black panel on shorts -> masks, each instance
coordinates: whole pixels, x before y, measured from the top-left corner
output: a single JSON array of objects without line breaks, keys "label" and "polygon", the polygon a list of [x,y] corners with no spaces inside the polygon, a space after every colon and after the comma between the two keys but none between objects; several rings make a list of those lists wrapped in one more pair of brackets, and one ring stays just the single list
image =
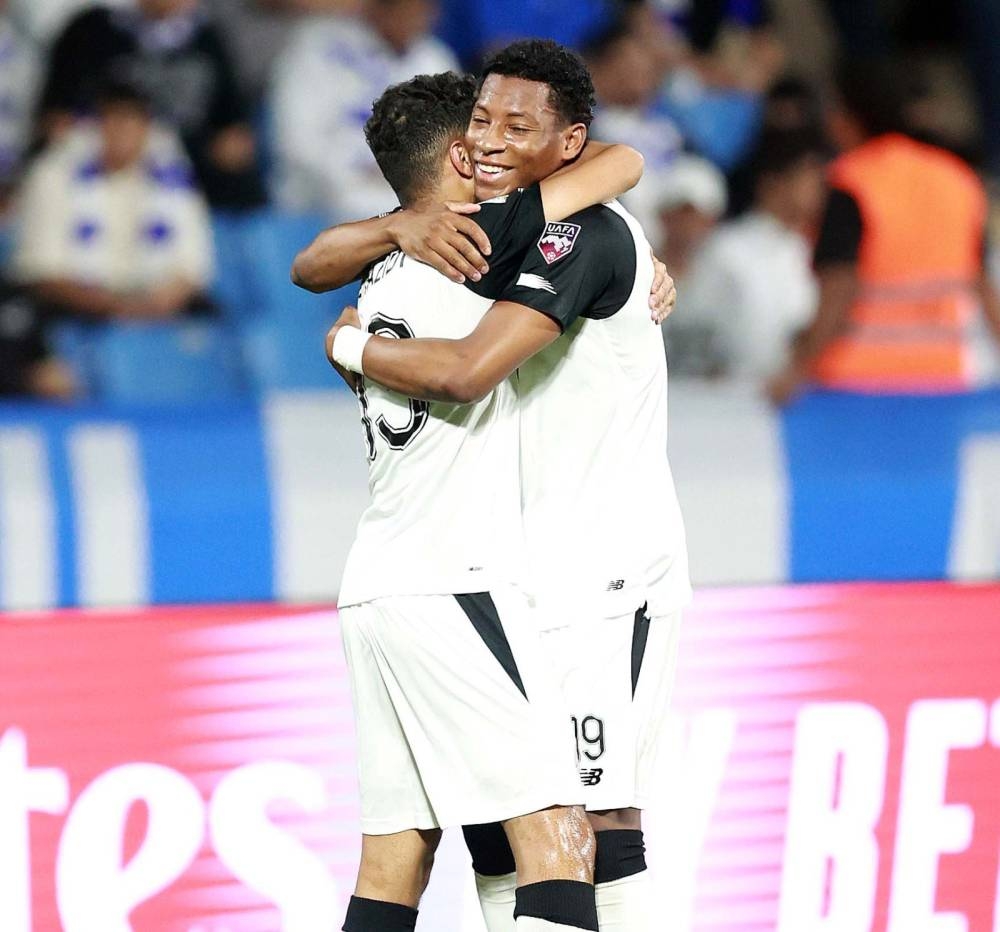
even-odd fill
[{"label": "black panel on shorts", "polygon": [[495,605],[489,592],[457,594],[456,599],[482,639],[521,693],[527,699],[526,691]]},{"label": "black panel on shorts", "polygon": [[648,637],[650,621],[647,612],[647,606],[645,605],[635,612],[632,643],[631,666],[632,695],[634,699]]}]

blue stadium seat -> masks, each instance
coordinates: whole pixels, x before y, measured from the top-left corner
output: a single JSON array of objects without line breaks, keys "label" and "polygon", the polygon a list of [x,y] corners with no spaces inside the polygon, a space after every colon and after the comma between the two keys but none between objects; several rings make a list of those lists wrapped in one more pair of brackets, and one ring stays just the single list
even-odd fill
[{"label": "blue stadium seat", "polygon": [[253,386],[260,394],[272,390],[347,388],[325,358],[324,338],[330,324],[314,315],[308,315],[298,319],[290,318],[253,321],[241,328],[244,359]]},{"label": "blue stadium seat", "polygon": [[230,400],[246,394],[246,382],[237,343],[224,325],[213,321],[178,321],[180,322],[111,324],[100,329],[94,342],[93,363],[97,397],[123,403],[183,403]]},{"label": "blue stadium seat", "polygon": [[238,321],[262,312],[256,304],[248,282],[244,228],[245,224],[240,215],[227,212],[215,212],[212,217],[212,227],[216,261],[215,279],[211,288],[212,297],[216,300],[227,318]]},{"label": "blue stadium seat", "polygon": [[[322,295],[315,295],[294,286],[290,280],[291,267],[297,253],[312,241],[317,234],[329,224],[328,219],[316,214],[287,214],[263,210],[247,218],[245,228],[247,254],[251,259],[247,266],[248,278],[255,297],[266,315],[277,317],[298,317],[312,314],[333,321],[350,298],[338,292]],[[347,294],[357,295],[355,290]]]},{"label": "blue stadium seat", "polygon": [[329,224],[329,219],[317,214],[288,214],[276,211],[263,210],[244,215],[217,214],[212,218],[217,257],[217,273],[212,292],[221,305],[227,318],[240,324],[266,317],[296,318],[307,317],[332,323],[345,305],[354,301],[358,292],[355,285],[319,297],[296,287],[290,281],[291,267],[296,254]]},{"label": "blue stadium seat", "polygon": [[71,321],[61,321],[48,328],[47,333],[53,353],[68,366],[73,374],[75,381],[84,397],[91,397],[94,393],[94,363],[95,325]]}]

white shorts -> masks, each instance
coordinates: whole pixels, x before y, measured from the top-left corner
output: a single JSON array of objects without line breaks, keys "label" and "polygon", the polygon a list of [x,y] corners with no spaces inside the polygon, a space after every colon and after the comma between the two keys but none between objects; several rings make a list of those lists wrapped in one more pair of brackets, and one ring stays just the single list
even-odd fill
[{"label": "white shorts", "polygon": [[541,633],[525,598],[511,589],[488,594],[388,597],[343,609],[340,614],[357,724],[363,833],[377,836],[401,831],[501,821],[556,805],[580,805],[583,801],[566,707],[543,650]]},{"label": "white shorts", "polygon": [[629,808],[647,809],[656,796],[655,787],[657,757],[665,728],[675,674],[681,618],[680,612],[650,619],[642,608],[635,615],[574,621],[571,625],[547,631],[543,634],[549,653],[561,672],[561,685],[570,713],[586,807],[590,811]]}]

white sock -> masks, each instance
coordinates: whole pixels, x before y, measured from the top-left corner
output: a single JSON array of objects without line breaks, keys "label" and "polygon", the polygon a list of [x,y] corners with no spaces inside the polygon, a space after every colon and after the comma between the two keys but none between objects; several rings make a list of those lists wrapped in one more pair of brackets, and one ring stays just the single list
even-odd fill
[{"label": "white sock", "polygon": [[515,925],[514,915],[517,880],[515,872],[503,875],[488,876],[475,873],[476,885],[483,915],[488,932],[514,932],[521,929],[520,923]]},{"label": "white sock", "polygon": [[[600,932],[654,932],[652,895],[648,869],[621,879],[596,885],[596,895]],[[519,925],[516,932],[520,932]]]},{"label": "white sock", "polygon": [[516,919],[516,932],[582,932],[578,926],[570,926],[560,923],[534,917],[522,916]]}]

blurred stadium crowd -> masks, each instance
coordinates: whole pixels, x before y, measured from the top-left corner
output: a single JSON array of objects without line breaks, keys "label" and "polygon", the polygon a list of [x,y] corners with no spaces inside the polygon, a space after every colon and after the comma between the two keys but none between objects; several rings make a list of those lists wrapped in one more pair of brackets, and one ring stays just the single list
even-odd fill
[{"label": "blurred stadium crowd", "polygon": [[[853,80],[853,103],[871,115],[890,97],[898,104],[898,127],[860,121],[872,136],[892,127],[951,151],[971,167],[968,222],[976,223],[977,205],[1000,180],[1000,7],[986,0],[347,0],[0,0],[0,168],[3,270],[0,279],[0,393],[57,399],[192,400],[238,397],[273,388],[333,386],[322,357],[321,335],[351,290],[322,299],[294,291],[287,279],[292,257],[323,225],[386,211],[394,204],[360,133],[372,101],[386,86],[419,73],[475,67],[487,52],[517,37],[542,34],[580,49],[591,67],[599,102],[594,135],[635,145],[646,157],[646,176],[627,201],[678,282],[680,300],[664,334],[674,374],[740,381],[783,400],[795,389],[782,377],[831,286],[816,270],[860,260],[859,198],[831,202],[829,165],[836,152],[857,143],[842,113],[852,102],[851,80],[836,82],[836,60],[869,62],[867,88]],[[989,289],[974,294],[986,312],[969,331],[978,362],[972,384],[997,377],[1000,311]],[[981,228],[969,230],[979,258],[990,259],[989,241]]]}]

